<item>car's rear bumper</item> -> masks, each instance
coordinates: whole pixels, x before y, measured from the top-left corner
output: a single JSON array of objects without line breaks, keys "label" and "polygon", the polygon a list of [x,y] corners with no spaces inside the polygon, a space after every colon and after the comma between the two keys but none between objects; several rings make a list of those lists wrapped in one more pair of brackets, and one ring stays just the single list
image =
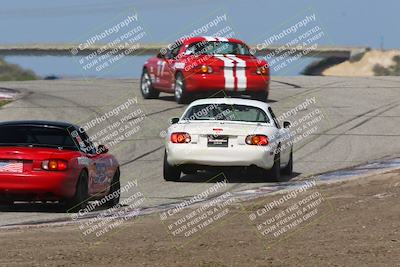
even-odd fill
[{"label": "car's rear bumper", "polygon": [[38,171],[25,174],[0,173],[0,198],[7,198],[17,200],[57,200],[74,197],[75,190],[77,179],[73,177],[76,176],[65,172],[52,172]]},{"label": "car's rear bumper", "polygon": [[269,169],[272,168],[274,161],[274,153],[272,148],[268,146],[263,147],[259,146],[239,145],[232,147],[220,148],[222,147],[203,147],[196,144],[175,144],[169,143],[167,146],[167,159],[168,163],[175,166],[191,164],[209,166],[230,166],[247,167],[254,166],[265,169]]},{"label": "car's rear bumper", "polygon": [[249,94],[256,92],[269,91],[269,84],[270,80],[269,76],[253,75],[247,76],[245,88],[225,88],[225,79],[222,75],[208,74],[197,74],[189,73],[185,75],[185,80],[186,90],[189,92],[217,91],[224,90],[222,91]]}]

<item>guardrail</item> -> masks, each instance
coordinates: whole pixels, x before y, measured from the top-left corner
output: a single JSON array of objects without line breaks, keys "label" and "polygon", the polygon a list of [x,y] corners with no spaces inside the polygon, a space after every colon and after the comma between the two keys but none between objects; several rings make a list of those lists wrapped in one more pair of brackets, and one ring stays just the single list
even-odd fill
[{"label": "guardrail", "polygon": [[[0,45],[0,56],[76,56],[89,55],[101,49],[105,53],[118,49],[119,53],[123,52],[127,55],[132,56],[147,55],[156,55],[161,49],[166,47],[166,45],[158,44],[147,44],[127,46],[111,46],[103,44],[92,45],[92,46],[81,49],[79,49],[78,45],[70,44],[19,44],[15,45]],[[349,58],[356,54],[362,53],[368,50],[368,47],[324,47],[320,46],[314,49],[310,47],[302,47],[304,48],[285,46],[269,46],[262,49],[258,49],[254,46],[249,46],[255,50],[255,54],[259,56],[266,55],[273,52],[278,53],[292,52],[295,53],[302,52],[303,56],[312,57],[330,57]]]}]

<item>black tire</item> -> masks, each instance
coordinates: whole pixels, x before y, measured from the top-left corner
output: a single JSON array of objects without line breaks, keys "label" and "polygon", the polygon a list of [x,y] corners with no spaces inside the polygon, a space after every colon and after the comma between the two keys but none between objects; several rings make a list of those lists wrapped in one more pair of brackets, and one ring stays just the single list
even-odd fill
[{"label": "black tire", "polygon": [[112,198],[104,204],[104,207],[111,208],[119,204],[120,198],[120,171],[118,168],[114,175],[110,186],[110,190],[108,194],[106,195],[115,195],[117,196]]},{"label": "black tire", "polygon": [[14,207],[14,201],[10,200],[1,200],[0,203],[0,211],[12,211]]},{"label": "black tire", "polygon": [[0,206],[10,207],[14,205],[14,201],[12,200],[0,200]]},{"label": "black tire", "polygon": [[285,167],[285,168],[282,169],[282,174],[287,175],[292,175],[293,171],[293,152],[291,148],[290,154],[290,158],[288,163]]},{"label": "black tire", "polygon": [[280,163],[280,152],[279,152],[275,154],[274,159],[274,163],[271,169],[267,171],[267,177],[266,177],[269,181],[280,182],[282,182],[280,172],[281,174]]},{"label": "black tire", "polygon": [[268,98],[268,93],[270,92],[266,91],[261,91],[263,92],[258,92],[254,93],[251,95],[252,99],[264,102],[267,102]]},{"label": "black tire", "polygon": [[183,173],[187,175],[192,175],[197,173],[197,170],[182,170],[182,174]]},{"label": "black tire", "polygon": [[83,209],[87,206],[89,194],[88,196],[88,174],[86,170],[82,170],[79,176],[76,187],[76,191],[74,197],[68,201],[66,202],[67,207],[66,207],[68,212],[77,212],[82,209]]},{"label": "black tire", "polygon": [[185,81],[182,73],[178,72],[176,75],[175,80],[175,84],[174,91],[175,101],[179,104],[184,104],[188,102],[188,96],[186,90]]},{"label": "black tire", "polygon": [[163,173],[164,179],[167,181],[177,181],[179,180],[181,175],[181,171],[179,167],[170,165],[167,160],[167,153],[165,152],[164,156]]},{"label": "black tire", "polygon": [[148,70],[144,68],[141,77],[140,84],[140,88],[142,95],[144,99],[151,99],[158,98],[160,93],[160,91],[156,90],[153,86],[149,75],[147,71]]}]

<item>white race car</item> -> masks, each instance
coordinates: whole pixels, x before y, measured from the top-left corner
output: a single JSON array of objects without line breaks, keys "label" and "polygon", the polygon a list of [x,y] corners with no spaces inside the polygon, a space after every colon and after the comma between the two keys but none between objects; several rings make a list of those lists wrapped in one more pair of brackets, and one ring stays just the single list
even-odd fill
[{"label": "white race car", "polygon": [[291,175],[293,167],[293,151],[292,147],[293,133],[289,131],[290,123],[285,121],[281,127],[270,106],[266,103],[260,101],[234,98],[212,98],[194,101],[187,108],[181,118],[173,118],[167,132],[163,171],[164,179],[168,181],[176,181],[180,179],[181,173],[190,174],[194,173],[198,170],[240,167],[246,170],[256,169],[261,170],[266,180],[281,181],[281,173]]}]

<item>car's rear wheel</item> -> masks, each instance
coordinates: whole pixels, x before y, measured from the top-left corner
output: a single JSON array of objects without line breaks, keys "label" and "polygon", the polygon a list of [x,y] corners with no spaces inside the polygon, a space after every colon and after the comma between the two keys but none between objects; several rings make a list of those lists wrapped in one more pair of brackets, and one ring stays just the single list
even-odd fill
[{"label": "car's rear wheel", "polygon": [[188,102],[188,98],[186,90],[186,87],[183,75],[182,73],[178,72],[176,75],[175,82],[175,86],[174,90],[175,100],[178,104],[184,104]]},{"label": "car's rear wheel", "polygon": [[164,156],[163,173],[164,179],[167,181],[177,181],[179,180],[181,175],[181,171],[179,167],[170,165],[167,160],[167,153],[165,152]]},{"label": "car's rear wheel", "polygon": [[86,207],[88,202],[88,174],[86,170],[82,170],[79,176],[78,181],[76,187],[76,191],[74,197],[65,204],[67,204],[67,208],[69,212],[76,212]]},{"label": "car's rear wheel", "polygon": [[13,205],[14,203],[14,201],[12,200],[0,200],[0,206],[6,206],[8,207]]},{"label": "car's rear wheel", "polygon": [[285,168],[282,169],[282,174],[288,175],[292,175],[293,171],[293,152],[291,148],[289,161],[288,163],[285,167]]},{"label": "car's rear wheel", "polygon": [[271,169],[267,171],[266,175],[266,179],[270,181],[279,182],[283,181],[281,179],[280,171],[281,173],[280,166],[280,154],[279,152],[275,154],[274,159],[274,163]]},{"label": "car's rear wheel", "polygon": [[11,210],[14,206],[14,201],[10,200],[1,200],[0,203],[0,211],[7,211]]},{"label": "car's rear wheel", "polygon": [[268,91],[264,91],[260,92],[256,92],[251,95],[252,99],[264,102],[267,102],[268,98]]},{"label": "car's rear wheel", "polygon": [[182,172],[187,175],[192,175],[197,173],[197,170],[195,169],[183,169]]},{"label": "car's rear wheel", "polygon": [[160,93],[160,92],[153,87],[150,76],[147,71],[147,69],[143,69],[140,85],[141,91],[143,98],[147,99],[158,98]]},{"label": "car's rear wheel", "polygon": [[120,200],[120,171],[118,168],[114,175],[110,186],[110,190],[108,194],[108,195],[110,198],[110,200],[105,203],[104,206],[108,208],[111,208],[117,205],[119,205],[118,204]]}]

